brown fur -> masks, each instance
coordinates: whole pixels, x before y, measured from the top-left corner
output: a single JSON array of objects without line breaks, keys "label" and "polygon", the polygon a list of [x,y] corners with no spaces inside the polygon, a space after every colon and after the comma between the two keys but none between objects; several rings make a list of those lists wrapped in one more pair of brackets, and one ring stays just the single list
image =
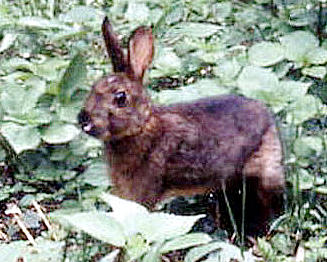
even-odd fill
[{"label": "brown fur", "polygon": [[273,203],[274,199],[281,196],[285,184],[282,163],[282,151],[273,118],[264,105],[258,101],[234,95],[228,95],[198,100],[194,102],[177,104],[169,106],[159,106],[152,104],[142,85],[143,74],[151,62],[153,54],[153,37],[150,29],[143,27],[137,29],[130,39],[128,57],[125,56],[107,19],[104,19],[103,32],[108,52],[114,66],[115,74],[105,77],[94,85],[79,119],[84,131],[104,141],[107,160],[110,166],[110,173],[116,194],[152,207],[159,201],[169,196],[203,194],[213,189],[221,189],[224,184],[227,190],[232,192],[241,188],[243,175],[249,182],[249,196],[254,196],[254,201],[247,199],[248,203],[255,205],[254,209],[258,208],[257,224],[264,224],[281,206]]}]

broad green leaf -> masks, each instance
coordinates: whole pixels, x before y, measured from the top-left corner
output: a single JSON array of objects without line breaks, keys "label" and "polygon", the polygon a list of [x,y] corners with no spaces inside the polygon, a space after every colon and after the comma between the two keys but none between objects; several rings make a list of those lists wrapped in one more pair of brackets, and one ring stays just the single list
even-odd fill
[{"label": "broad green leaf", "polygon": [[306,57],[307,57],[307,62],[311,64],[325,64],[327,61],[327,50],[323,48],[318,47],[309,51]]},{"label": "broad green leaf", "polygon": [[77,117],[79,113],[81,110],[81,106],[74,103],[71,103],[66,106],[60,106],[57,111],[58,111],[59,120],[66,122],[77,124]]},{"label": "broad green leaf", "polygon": [[238,79],[238,85],[241,90],[244,94],[248,94],[250,96],[252,92],[254,92],[257,90],[265,90],[268,92],[275,90],[279,83],[277,76],[272,72],[270,70],[258,67],[252,66],[246,66],[242,71]]},{"label": "broad green leaf", "polygon": [[26,115],[26,124],[32,125],[36,125],[47,124],[51,123],[53,117],[51,113],[49,108],[35,108],[31,110]]},{"label": "broad green leaf", "polygon": [[232,3],[230,2],[221,2],[213,4],[212,9],[213,7],[213,14],[214,12],[215,17],[218,21],[222,21],[230,15],[232,11]]},{"label": "broad green leaf", "polygon": [[86,75],[86,67],[85,60],[81,53],[77,53],[72,60],[66,70],[59,84],[60,90],[59,98],[61,103],[66,104],[70,102],[71,101],[71,97],[72,95],[83,81]]},{"label": "broad green leaf", "polygon": [[293,146],[294,152],[298,157],[310,157],[314,156],[319,155],[322,153],[323,149],[323,142],[321,138],[316,136],[302,136],[298,138],[295,141]]},{"label": "broad green leaf", "polygon": [[308,171],[308,170],[302,168],[297,171],[298,172],[299,182],[299,189],[302,190],[308,190],[313,189],[315,183],[315,179],[314,175],[310,174]]},{"label": "broad green leaf", "polygon": [[34,77],[25,82],[28,87],[19,86],[10,84],[4,87],[4,89],[1,94],[0,100],[4,111],[11,115],[18,116],[23,116],[29,113],[35,107],[39,97],[45,93],[46,87],[45,81],[35,77]]},{"label": "broad green leaf", "polygon": [[104,192],[101,196],[102,200],[109,204],[112,208],[113,209],[113,213],[118,213],[122,214],[120,216],[121,218],[130,216],[130,214],[149,214],[149,213],[145,207],[135,202],[129,200],[123,199],[113,195],[105,193]]},{"label": "broad green leaf", "polygon": [[193,84],[187,85],[182,87],[182,88],[185,92],[198,93],[198,97],[202,98],[203,97],[215,96],[229,93],[229,90],[221,86],[219,86],[217,81],[213,79],[201,79]]},{"label": "broad green leaf", "polygon": [[191,234],[184,235],[171,240],[167,242],[161,247],[160,252],[163,253],[167,253],[175,250],[184,249],[194,246],[201,245],[209,243],[212,239],[209,235],[202,233],[189,233]]},{"label": "broad green leaf", "polygon": [[69,222],[72,225],[79,230],[81,230],[98,239],[118,247],[123,247],[126,241],[123,229],[121,225],[114,219],[110,217],[108,213],[100,212],[84,212],[68,215],[61,216],[62,218]]},{"label": "broad green leaf", "polygon": [[158,54],[154,62],[154,69],[150,71],[150,76],[153,77],[158,77],[165,76],[174,75],[180,72],[182,68],[182,64],[181,60],[171,48],[161,48],[158,50]]},{"label": "broad green leaf", "polygon": [[151,249],[145,254],[141,261],[142,262],[160,262],[162,261],[160,252],[160,248],[162,244],[162,243],[158,242],[160,243],[156,243],[152,245],[151,244]]},{"label": "broad green leaf", "polygon": [[0,53],[6,50],[11,47],[14,43],[17,37],[17,34],[16,34],[9,33],[5,34],[1,41],[0,46]]},{"label": "broad green leaf", "polygon": [[293,123],[297,125],[307,120],[316,116],[319,112],[320,106],[321,108],[321,100],[311,95],[306,95],[302,97],[301,97],[289,106],[289,109],[287,113],[286,119],[288,123]]},{"label": "broad green leaf", "polygon": [[217,81],[213,79],[202,79],[193,84],[187,85],[179,89],[173,90],[164,90],[158,93],[154,94],[154,100],[161,104],[169,104],[181,102],[189,102],[197,99],[211,96],[215,96],[229,93],[229,90],[223,87],[218,85]]},{"label": "broad green leaf", "polygon": [[81,177],[82,178],[84,182],[96,187],[108,187],[110,184],[109,176],[107,174],[107,168],[105,163],[103,162],[96,162],[92,164],[83,172],[83,173]]},{"label": "broad green leaf", "polygon": [[18,69],[28,70],[29,71],[34,72],[34,64],[30,62],[25,59],[14,57],[12,58],[1,62],[0,67],[3,70],[9,72],[11,72]]},{"label": "broad green leaf", "polygon": [[139,234],[137,234],[128,238],[126,246],[126,253],[128,257],[128,261],[135,261],[147,252],[150,248],[149,243],[148,244],[145,238]]},{"label": "broad green leaf", "polygon": [[13,123],[8,122],[10,123],[3,123],[0,128],[1,132],[1,133],[6,139],[15,151],[18,154],[25,150],[34,149],[36,149],[40,143],[41,142],[41,138],[39,132],[35,127],[31,126],[23,126]]},{"label": "broad green leaf", "polygon": [[173,36],[182,35],[189,37],[202,38],[208,37],[218,32],[221,28],[222,27],[213,24],[207,23],[184,22],[183,22],[179,23],[170,29],[166,34]]},{"label": "broad green leaf", "polygon": [[[10,244],[4,244],[6,243],[0,244],[0,256],[2,260],[2,261],[6,261],[11,262],[17,261],[18,257],[20,256],[19,252],[17,252],[20,247],[21,249],[21,246],[19,246],[18,247],[17,242],[13,242]],[[18,243],[22,244],[22,240]]]},{"label": "broad green leaf", "polygon": [[125,18],[129,21],[134,21],[143,22],[147,21],[148,17],[149,17],[150,11],[146,4],[141,2],[131,1],[129,1],[127,11],[126,9]]},{"label": "broad green leaf", "polygon": [[234,59],[232,60],[226,60],[219,64],[215,67],[213,69],[213,73],[219,77],[222,78],[223,81],[232,81],[232,79],[236,77],[239,72],[241,68],[241,65]]},{"label": "broad green leaf", "polygon": [[209,243],[209,244],[198,247],[193,248],[187,253],[185,257],[184,262],[195,262],[212,252],[216,250],[219,250],[222,246],[223,242],[212,242],[214,243]]},{"label": "broad green leaf", "polygon": [[274,73],[267,69],[262,68],[253,66],[246,66],[242,71],[238,78],[237,83],[240,90],[243,95],[253,98],[263,100],[273,106],[276,111],[279,111],[284,106],[286,102],[286,98],[284,95],[284,90],[280,87],[278,78]]},{"label": "broad green leaf", "polygon": [[73,125],[71,124],[65,124],[55,123],[46,128],[45,130],[42,134],[42,139],[46,142],[50,144],[55,144],[66,143],[74,139],[81,131]]},{"label": "broad green leaf", "polygon": [[63,170],[57,169],[53,167],[39,167],[34,171],[35,177],[36,178],[39,180],[44,181],[66,181],[71,179],[75,177],[76,175],[76,171],[67,170]]},{"label": "broad green leaf", "polygon": [[197,220],[205,216],[206,215],[188,216],[177,216],[172,214],[160,213],[150,213],[149,215],[144,217],[142,221],[139,225],[140,229],[140,233],[150,242],[160,241],[159,242],[171,239],[185,234],[189,232]]},{"label": "broad green leaf", "polygon": [[209,255],[207,259],[202,261],[203,262],[218,262],[216,261],[223,262],[239,261],[250,262],[257,262],[259,258],[253,255],[251,250],[249,251],[243,251],[240,257],[240,249],[237,247],[227,243],[225,243],[226,246],[221,248],[223,249],[220,251],[215,252]]},{"label": "broad green leaf", "polygon": [[279,81],[280,88],[283,90],[283,96],[286,98],[288,102],[296,101],[296,100],[300,99],[307,94],[308,89],[311,85],[311,83],[309,82],[304,82],[289,80]]},{"label": "broad green leaf", "polygon": [[65,29],[67,30],[71,28],[67,26],[60,22],[55,20],[55,19],[50,20],[42,17],[31,16],[29,17],[22,17],[18,20],[17,24],[22,27],[32,27],[42,29]]},{"label": "broad green leaf", "polygon": [[175,90],[164,90],[158,93],[154,93],[153,96],[153,100],[158,103],[161,104],[171,104],[181,102],[188,102],[200,98],[199,93],[194,90],[192,90],[189,92],[183,89],[177,89]]},{"label": "broad green leaf", "polygon": [[302,8],[291,8],[289,9],[290,13],[289,18],[290,16],[289,22],[291,26],[298,27],[302,27],[307,26],[315,22],[315,13],[309,11],[311,10],[304,7]]},{"label": "broad green leaf", "polygon": [[305,75],[310,76],[316,78],[323,79],[325,76],[327,72],[327,71],[326,67],[322,66],[314,66],[312,67],[304,67],[301,71],[302,74]]},{"label": "broad green leaf", "polygon": [[104,201],[110,205],[113,210],[109,215],[122,225],[125,235],[129,237],[141,232],[141,228],[140,224],[142,224],[146,219],[149,215],[149,213],[145,207],[135,202],[128,200],[122,199],[116,196],[104,193],[100,196]]},{"label": "broad green leaf", "polygon": [[40,64],[34,64],[33,72],[38,76],[40,76],[49,81],[56,81],[59,77],[59,69],[66,67],[69,63],[68,61],[63,59],[57,58],[48,58],[48,59]]},{"label": "broad green leaf", "polygon": [[263,255],[264,259],[269,261],[272,260],[272,261],[276,260],[275,250],[272,247],[270,243],[263,238],[258,238],[258,247],[260,251]]},{"label": "broad green leaf", "polygon": [[116,262],[121,251],[120,249],[116,249],[112,251],[104,257],[99,260],[99,262]]},{"label": "broad green leaf", "polygon": [[284,47],[285,55],[286,58],[292,61],[301,62],[308,62],[306,61],[305,61],[308,53],[317,47],[318,47],[319,43],[318,39],[311,33],[307,31],[296,31],[282,37],[280,41],[281,41],[282,46]]},{"label": "broad green leaf", "polygon": [[276,43],[268,42],[261,42],[256,44],[255,44],[249,49],[248,54],[250,63],[251,63],[256,66],[270,66],[276,64],[284,59],[284,56],[283,49],[280,44]]},{"label": "broad green leaf", "polygon": [[65,14],[61,15],[60,19],[66,22],[83,23],[100,19],[100,12],[96,9],[90,6],[75,6]]},{"label": "broad green leaf", "polygon": [[[23,261],[27,261],[44,262],[44,261],[53,262],[61,261],[63,258],[63,254],[64,242],[47,240],[39,237],[36,241],[37,246],[35,247],[29,246],[27,241],[14,241],[9,244],[4,244],[0,245],[0,255],[2,261],[15,262],[18,260],[14,259],[10,258],[16,257],[20,257]],[[4,247],[4,253],[3,255],[1,251]],[[12,254],[7,253],[10,250],[12,250]],[[7,254],[7,256],[2,256]],[[7,252],[5,252],[7,248]]]}]

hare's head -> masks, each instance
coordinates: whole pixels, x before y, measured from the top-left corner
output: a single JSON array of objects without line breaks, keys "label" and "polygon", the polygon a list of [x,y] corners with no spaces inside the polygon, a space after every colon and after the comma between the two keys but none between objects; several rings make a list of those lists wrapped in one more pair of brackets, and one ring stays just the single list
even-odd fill
[{"label": "hare's head", "polygon": [[151,63],[154,51],[153,44],[153,38],[151,28],[145,27],[138,27],[131,36],[128,43],[128,52],[126,56],[109,21],[106,16],[103,22],[102,31],[108,54],[112,62],[114,74],[104,77],[92,86],[91,92],[86,101],[84,108],[80,113],[78,117],[79,122],[85,132],[99,138],[104,141],[108,141],[112,138],[121,138],[138,134],[151,115],[151,106],[150,101],[142,84],[143,76],[145,71]]}]

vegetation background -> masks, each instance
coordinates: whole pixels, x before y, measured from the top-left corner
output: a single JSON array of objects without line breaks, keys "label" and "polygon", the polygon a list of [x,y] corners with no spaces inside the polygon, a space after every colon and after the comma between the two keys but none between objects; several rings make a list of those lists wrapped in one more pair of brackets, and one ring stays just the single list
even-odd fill
[{"label": "vegetation background", "polygon": [[[257,0],[253,1],[195,0],[39,0],[23,1],[0,0],[0,261],[7,261],[261,261],[327,261],[327,188],[326,111],[327,93],[326,76],[327,52],[326,29],[327,5],[325,0]],[[195,99],[200,97],[230,93],[235,93],[263,100],[276,115],[285,149],[285,163],[287,171],[287,189],[284,214],[272,223],[273,235],[257,239],[257,244],[250,249],[243,246],[242,235],[233,246],[227,238],[216,232],[212,234],[190,231],[200,214],[187,217],[158,213],[152,214],[140,206],[105,193],[110,187],[99,141],[83,134],[77,124],[76,117],[91,86],[98,78],[111,71],[111,66],[105,53],[100,30],[104,15],[108,15],[121,36],[127,36],[139,25],[152,25],[156,38],[156,52],[152,68],[148,73],[149,92],[155,102],[164,104]],[[56,222],[49,223],[43,215],[49,213]]]}]

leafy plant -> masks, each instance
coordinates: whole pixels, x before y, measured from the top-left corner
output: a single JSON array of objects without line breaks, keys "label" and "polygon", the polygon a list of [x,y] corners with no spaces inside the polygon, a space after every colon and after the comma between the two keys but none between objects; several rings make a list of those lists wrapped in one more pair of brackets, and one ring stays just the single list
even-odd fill
[{"label": "leafy plant", "polygon": [[59,216],[77,229],[85,232],[98,239],[114,246],[122,249],[125,255],[124,261],[133,261],[139,259],[143,261],[147,261],[147,256],[152,253],[156,253],[156,256],[152,256],[153,261],[158,261],[161,254],[169,252],[178,249],[188,248],[194,246],[208,243],[213,240],[208,235],[201,233],[191,233],[187,234],[197,220],[204,215],[192,216],[178,216],[170,214],[160,213],[151,213],[142,206],[133,202],[121,199],[112,195],[106,194],[102,194],[101,198],[112,207],[113,212],[85,212]]}]

